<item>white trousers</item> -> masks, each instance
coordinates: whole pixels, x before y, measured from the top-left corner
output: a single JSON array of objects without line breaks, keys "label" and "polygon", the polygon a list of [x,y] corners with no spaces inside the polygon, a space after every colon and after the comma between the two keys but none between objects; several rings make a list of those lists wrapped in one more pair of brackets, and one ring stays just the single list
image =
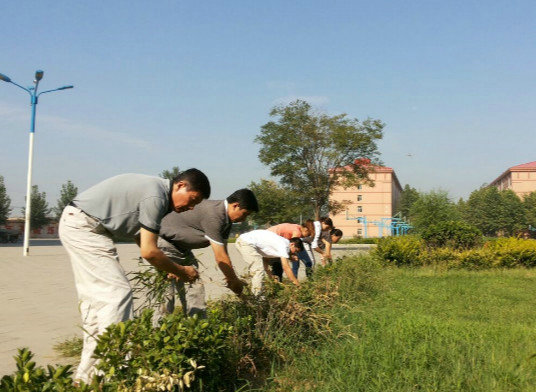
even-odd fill
[{"label": "white trousers", "polygon": [[107,232],[97,220],[89,216],[76,207],[66,206],[60,219],[59,234],[62,243],[70,257],[81,311],[83,334],[83,348],[80,363],[74,378],[89,383],[95,373],[96,359],[92,357],[96,344],[95,337],[103,333],[108,325],[127,320],[132,317],[133,310],[132,293],[129,282],[119,262],[119,258],[113,241]]},{"label": "white trousers", "polygon": [[238,238],[235,244],[236,248],[242,256],[245,262],[248,267],[249,274],[251,275],[251,289],[253,294],[257,296],[262,293],[263,285],[264,280],[266,276],[266,272],[264,268],[263,258],[261,254],[251,245],[245,242]]}]

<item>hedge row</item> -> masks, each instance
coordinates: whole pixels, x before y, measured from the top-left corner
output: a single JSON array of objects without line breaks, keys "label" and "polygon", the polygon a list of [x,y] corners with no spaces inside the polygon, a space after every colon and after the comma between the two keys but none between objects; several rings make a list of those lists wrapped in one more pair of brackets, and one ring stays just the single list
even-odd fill
[{"label": "hedge row", "polygon": [[422,238],[416,236],[404,236],[400,237],[390,237],[382,239],[373,253],[377,257],[388,264],[413,266],[439,265],[449,268],[483,269],[490,268],[536,267],[536,240],[511,238],[500,238],[494,241],[484,243],[484,245],[470,249],[459,249],[448,247],[429,247]]}]

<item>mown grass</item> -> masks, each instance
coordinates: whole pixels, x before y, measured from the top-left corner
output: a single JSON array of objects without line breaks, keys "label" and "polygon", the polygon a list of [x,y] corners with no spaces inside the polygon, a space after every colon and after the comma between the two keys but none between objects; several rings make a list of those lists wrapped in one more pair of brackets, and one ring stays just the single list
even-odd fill
[{"label": "mown grass", "polygon": [[523,269],[478,271],[439,271],[431,269],[393,269],[378,270],[388,284],[382,293],[371,295],[352,306],[344,305],[333,310],[335,329],[347,332],[327,339],[324,344],[297,355],[275,372],[270,390],[277,391],[529,391],[536,390],[536,277],[536,271]]}]

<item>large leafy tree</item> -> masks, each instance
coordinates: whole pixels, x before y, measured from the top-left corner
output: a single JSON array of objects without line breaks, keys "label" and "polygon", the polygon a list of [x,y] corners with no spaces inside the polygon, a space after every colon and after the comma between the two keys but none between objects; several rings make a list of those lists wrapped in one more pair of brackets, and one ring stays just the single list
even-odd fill
[{"label": "large leafy tree", "polygon": [[450,221],[458,221],[460,218],[456,206],[450,198],[447,191],[441,190],[434,190],[427,193],[420,193],[418,198],[411,207],[409,215],[411,220],[411,223],[417,231],[422,231],[434,224]]},{"label": "large leafy tree", "polygon": [[419,196],[419,192],[408,184],[406,184],[403,189],[401,193],[400,198],[395,208],[396,213],[400,213],[402,217],[408,218],[410,215],[410,210],[414,203],[418,200]]},{"label": "large leafy tree", "polygon": [[284,222],[298,223],[300,218],[307,219],[312,217],[313,212],[309,201],[302,199],[300,195],[289,189],[278,184],[274,181],[262,179],[260,182],[253,182],[248,186],[254,193],[259,204],[259,212],[251,215],[250,220],[258,225],[286,223]]},{"label": "large leafy tree", "polygon": [[0,224],[4,224],[7,218],[8,218],[11,211],[11,200],[9,196],[7,195],[7,191],[4,183],[4,179],[3,176],[0,176]]},{"label": "large leafy tree", "polygon": [[534,191],[524,197],[523,202],[525,213],[526,223],[531,226],[531,227],[536,228],[536,191]]},{"label": "large leafy tree", "polygon": [[[338,205],[328,206],[329,196],[335,185],[350,187],[364,182],[371,183],[366,173],[371,163],[378,163],[378,150],[376,142],[382,138],[384,125],[381,121],[369,118],[363,121],[349,118],[344,114],[331,116],[313,111],[310,104],[299,99],[285,106],[274,107],[269,114],[275,119],[263,125],[255,141],[261,145],[259,156],[260,161],[270,167],[272,175],[280,178],[281,184],[296,193],[303,200],[308,200],[318,218],[321,210],[330,208],[333,213],[344,206]],[[345,166],[347,170],[334,170]]]},{"label": "large leafy tree", "polygon": [[164,170],[158,175],[162,178],[166,178],[167,179],[172,180],[177,176],[180,174],[180,170],[178,166],[174,166],[169,170]]},{"label": "large leafy tree", "polygon": [[[50,222],[49,216],[52,210],[49,207],[48,203],[46,200],[46,192],[39,192],[38,185],[33,185],[31,195],[31,210],[30,227],[33,229],[38,229],[42,227]],[[21,208],[24,215],[25,213],[25,208]]]},{"label": "large leafy tree", "polygon": [[526,206],[513,191],[509,190],[500,191],[495,187],[484,186],[479,189],[472,192],[467,201],[463,213],[464,217],[467,221],[480,229],[484,235],[494,236],[500,233],[507,235],[512,235],[517,231],[526,227]]},{"label": "large leafy tree", "polygon": [[57,205],[52,210],[55,216],[55,218],[59,220],[64,208],[77,196],[78,192],[78,188],[69,180],[64,184],[62,185],[60,193],[60,197],[57,201]]}]

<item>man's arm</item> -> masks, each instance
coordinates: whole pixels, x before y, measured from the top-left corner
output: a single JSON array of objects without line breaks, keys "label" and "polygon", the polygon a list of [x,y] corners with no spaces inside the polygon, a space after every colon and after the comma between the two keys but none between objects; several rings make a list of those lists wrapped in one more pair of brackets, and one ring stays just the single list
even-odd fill
[{"label": "man's arm", "polygon": [[292,271],[291,267],[290,266],[289,261],[287,258],[281,257],[281,259],[283,270],[289,279],[297,286],[299,286],[299,282]]},{"label": "man's arm", "polygon": [[323,239],[322,240],[325,245],[324,257],[328,260],[331,260],[332,258],[331,251],[332,247],[332,243]]},{"label": "man's arm", "polygon": [[211,241],[211,246],[214,253],[216,263],[224,275],[227,283],[228,288],[232,290],[235,294],[240,295],[245,285],[243,281],[238,278],[235,272],[231,261],[226,249],[224,245],[217,244]]},{"label": "man's arm", "polygon": [[139,242],[141,257],[142,257],[155,267],[172,274],[187,282],[193,282],[199,277],[196,269],[190,266],[182,266],[170,260],[157,246],[158,235],[141,227],[140,232],[140,237]]}]

